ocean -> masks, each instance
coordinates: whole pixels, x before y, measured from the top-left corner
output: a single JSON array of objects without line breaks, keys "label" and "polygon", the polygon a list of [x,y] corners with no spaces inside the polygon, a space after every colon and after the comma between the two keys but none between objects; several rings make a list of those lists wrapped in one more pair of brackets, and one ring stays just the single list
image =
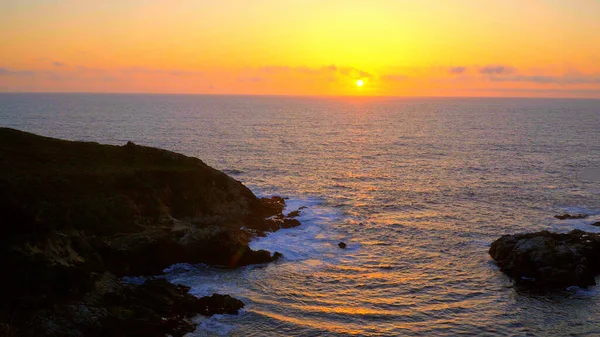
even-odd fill
[{"label": "ocean", "polygon": [[[281,230],[252,242],[251,247],[283,252],[285,259],[268,265],[227,270],[199,265],[174,265],[165,272],[171,282],[189,285],[196,296],[227,292],[247,303],[240,316],[219,315],[209,318],[196,318],[200,328],[190,336],[568,336],[600,336],[600,288],[568,288],[548,294],[521,288],[500,272],[487,253],[491,243],[501,235],[542,230],[566,232],[575,228],[598,233],[600,229],[589,224],[600,219],[600,180],[586,180],[583,171],[600,168],[600,100],[499,98],[421,98],[315,97],[69,94],[0,94],[0,125],[52,137],[124,145],[127,141],[172,150],[196,157],[238,179],[260,196],[279,195],[288,198],[288,212],[306,205],[300,216],[301,227]],[[568,212],[591,214],[587,219],[559,220],[552,216]],[[340,240],[348,244],[346,250],[338,247]]]}]

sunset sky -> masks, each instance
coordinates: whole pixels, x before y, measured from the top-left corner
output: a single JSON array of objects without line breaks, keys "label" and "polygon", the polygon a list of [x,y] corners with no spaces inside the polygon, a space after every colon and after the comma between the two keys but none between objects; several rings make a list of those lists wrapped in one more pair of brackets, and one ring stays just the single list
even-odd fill
[{"label": "sunset sky", "polygon": [[600,97],[600,0],[257,0],[122,0],[118,1],[58,0],[1,0],[0,5],[0,92],[88,92],[323,95],[478,96]]}]

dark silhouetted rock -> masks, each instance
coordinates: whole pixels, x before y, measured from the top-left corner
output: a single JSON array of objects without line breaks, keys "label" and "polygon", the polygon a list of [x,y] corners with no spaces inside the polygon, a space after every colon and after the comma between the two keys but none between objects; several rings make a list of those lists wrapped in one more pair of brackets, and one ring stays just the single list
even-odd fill
[{"label": "dark silhouetted rock", "polygon": [[265,231],[276,231],[280,229],[291,228],[296,227],[302,224],[296,219],[285,217],[282,215],[276,215],[278,216],[271,217],[262,221],[262,227],[261,228]]},{"label": "dark silhouetted rock", "polygon": [[510,235],[503,236],[492,243],[489,253],[496,262],[502,271],[520,283],[528,283],[543,287],[561,287],[573,285],[582,286],[595,285],[594,277],[600,273],[600,234],[589,233],[578,230],[574,230],[567,234],[561,234],[544,231],[534,233]]},{"label": "dark silhouetted rock", "polygon": [[600,221],[596,221],[598,222],[591,223],[590,225],[595,226],[600,226]]},{"label": "dark silhouetted rock", "polygon": [[203,297],[198,300],[198,307],[196,308],[199,313],[210,316],[216,314],[238,314],[239,310],[245,306],[243,302],[228,295],[213,294],[212,296]]},{"label": "dark silhouetted rock", "polygon": [[270,198],[261,198],[263,208],[267,210],[271,213],[275,213],[277,214],[282,213],[283,210],[285,206],[285,199],[281,197],[277,196],[274,196]]},{"label": "dark silhouetted rock", "polygon": [[189,320],[198,314],[209,316],[216,314],[236,314],[245,304],[231,296],[215,294],[206,297],[196,298],[188,293],[190,288],[186,286],[172,284],[161,278],[147,280],[144,284],[138,286],[125,284],[109,274],[105,274],[96,283],[94,289],[82,298],[67,304],[58,303],[47,309],[41,310],[33,314],[31,323],[27,330],[31,335],[40,336],[163,336],[167,335],[182,336],[195,330],[195,325]]},{"label": "dark silhouetted rock", "polygon": [[[254,236],[300,224],[297,220],[284,217],[285,200],[280,197],[258,198],[240,182],[194,158],[164,150],[127,143],[123,147],[54,139],[0,127],[0,269],[10,274],[0,288],[0,331],[20,336],[163,336],[168,333],[177,336],[194,329],[194,325],[185,318],[201,311],[186,287],[170,285],[167,281],[153,280],[141,286],[125,285],[115,276],[157,275],[175,262],[202,263],[230,267],[266,263],[279,258],[264,250],[254,251],[247,245]],[[231,312],[235,306],[230,298],[218,296],[203,304]]]},{"label": "dark silhouetted rock", "polygon": [[271,258],[275,261],[280,259],[283,258],[283,254],[279,252],[275,252],[273,255],[273,258]]},{"label": "dark silhouetted rock", "polygon": [[589,216],[585,214],[573,214],[565,213],[561,215],[555,215],[554,217],[561,220],[572,219],[583,219]]},{"label": "dark silhouetted rock", "polygon": [[299,210],[296,210],[291,212],[286,216],[289,218],[294,218],[299,216],[300,214]]},{"label": "dark silhouetted rock", "polygon": [[345,249],[347,247],[346,243],[342,242],[339,242],[338,245],[339,248]]},{"label": "dark silhouetted rock", "polygon": [[284,218],[282,223],[281,228],[291,228],[296,227],[301,225],[300,221],[296,220],[297,219]]}]

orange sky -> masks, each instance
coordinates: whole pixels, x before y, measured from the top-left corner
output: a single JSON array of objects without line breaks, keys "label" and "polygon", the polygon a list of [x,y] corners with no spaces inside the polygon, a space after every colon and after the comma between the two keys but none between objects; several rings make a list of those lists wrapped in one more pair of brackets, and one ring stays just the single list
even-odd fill
[{"label": "orange sky", "polygon": [[[3,0],[0,4],[0,91],[120,92],[161,93],[332,95],[453,96],[507,96],[600,97],[600,1],[592,0],[355,0],[122,0],[118,1],[58,0]],[[358,78],[366,82],[361,88],[356,85]]]}]

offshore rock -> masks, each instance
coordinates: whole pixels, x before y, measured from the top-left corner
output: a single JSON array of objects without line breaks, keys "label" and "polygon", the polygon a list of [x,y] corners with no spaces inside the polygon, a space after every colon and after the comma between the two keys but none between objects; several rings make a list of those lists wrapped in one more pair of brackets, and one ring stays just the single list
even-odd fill
[{"label": "offshore rock", "polygon": [[534,233],[510,235],[503,236],[492,243],[489,253],[496,262],[502,271],[519,282],[548,288],[564,287],[573,285],[582,286],[595,285],[594,277],[600,273],[600,234],[589,233],[578,230],[574,230],[567,234],[561,234],[544,231]]},{"label": "offshore rock", "polygon": [[554,217],[561,220],[572,219],[583,219],[588,217],[588,215],[584,214],[573,214],[566,213],[559,215],[555,215]]},{"label": "offshore rock", "polygon": [[[260,199],[238,181],[194,158],[164,150],[127,143],[123,147],[54,139],[6,128],[0,128],[0,212],[3,218],[0,224],[0,268],[12,276],[5,278],[0,291],[0,330],[2,335],[35,336],[113,336],[134,335],[134,326],[146,336],[154,336],[153,330],[175,335],[194,327],[186,319],[188,311],[179,304],[187,290],[183,287],[174,288],[165,281],[153,281],[142,286],[126,285],[113,276],[157,275],[172,264],[181,262],[200,263],[233,267],[270,262],[277,258],[265,250],[253,251],[247,245],[254,236],[279,229],[299,225],[297,221],[285,217],[282,213],[286,203],[282,197]],[[165,315],[153,303],[165,304],[171,314]],[[126,324],[131,324],[131,335],[119,330],[127,331]],[[234,308],[230,304],[219,308]],[[196,312],[203,311],[196,305]]]},{"label": "offshore rock", "polygon": [[300,216],[300,211],[298,210],[294,210],[296,211],[293,211],[289,213],[288,213],[287,217],[290,218],[294,218]]}]

